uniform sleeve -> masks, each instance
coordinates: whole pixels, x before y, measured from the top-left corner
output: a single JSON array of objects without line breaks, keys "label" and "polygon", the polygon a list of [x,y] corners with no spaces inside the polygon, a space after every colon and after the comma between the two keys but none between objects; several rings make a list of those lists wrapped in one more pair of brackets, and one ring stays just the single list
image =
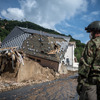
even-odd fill
[{"label": "uniform sleeve", "polygon": [[79,75],[79,79],[83,79],[81,78],[85,79],[83,78],[88,78],[88,77],[92,63],[93,63],[95,57],[96,47],[95,43],[93,41],[89,41],[86,46],[82,55],[81,59],[80,60],[78,73]]}]

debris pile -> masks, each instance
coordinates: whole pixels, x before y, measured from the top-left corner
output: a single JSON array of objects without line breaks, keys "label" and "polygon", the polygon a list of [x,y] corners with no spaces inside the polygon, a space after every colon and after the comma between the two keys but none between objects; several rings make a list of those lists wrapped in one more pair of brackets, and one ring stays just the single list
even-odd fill
[{"label": "debris pile", "polygon": [[0,52],[0,83],[1,85],[0,90],[1,92],[2,88],[13,87],[17,85],[19,86],[23,86],[20,84],[26,85],[27,82],[29,84],[30,82],[33,83],[31,82],[35,83],[48,81],[53,80],[56,78],[56,73],[51,69],[42,67],[40,64],[28,58],[24,53],[20,52],[17,51],[16,48],[11,48],[7,49],[2,50],[1,54]]}]

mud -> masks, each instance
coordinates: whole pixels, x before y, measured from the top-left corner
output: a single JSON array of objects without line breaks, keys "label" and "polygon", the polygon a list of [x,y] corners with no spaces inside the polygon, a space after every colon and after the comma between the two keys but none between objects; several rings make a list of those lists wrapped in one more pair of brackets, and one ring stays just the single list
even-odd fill
[{"label": "mud", "polygon": [[[26,57],[22,60],[24,61],[24,65],[22,64],[19,65],[21,66],[17,65],[16,65],[14,69],[13,69],[12,68],[12,64],[11,66],[10,61],[8,61],[8,65],[9,66],[5,65],[5,69],[3,71],[0,76],[0,92],[2,91],[6,91],[17,88],[28,85],[36,83],[40,83],[53,80],[57,78],[59,75],[59,74],[55,72],[51,69],[50,69],[47,67],[45,67],[45,68],[38,63],[32,60],[27,57]],[[11,69],[13,70],[14,71],[11,71]]]},{"label": "mud", "polygon": [[[48,69],[48,68],[40,68],[39,70],[41,71],[41,69],[43,70],[42,71],[40,74],[38,72],[36,75],[36,71],[34,75],[33,73],[33,77],[29,78],[31,77],[28,76],[29,79],[19,82],[18,82],[14,79],[16,78],[10,77],[9,73],[6,73],[2,75],[4,76],[0,77],[0,92],[5,91],[6,91],[18,88],[29,85],[34,84],[42,83],[45,82],[54,80],[59,77],[59,74],[55,73],[55,75],[52,74],[54,74],[52,70]],[[6,76],[9,75],[9,77]]]},{"label": "mud", "polygon": [[72,76],[66,77],[68,75],[64,75],[62,76],[58,79],[52,81],[40,83],[41,84],[34,84],[34,85],[32,84],[27,86],[21,87],[21,88],[9,91],[0,93],[0,100],[78,100],[78,95],[76,91],[77,81],[77,77],[76,75]]}]

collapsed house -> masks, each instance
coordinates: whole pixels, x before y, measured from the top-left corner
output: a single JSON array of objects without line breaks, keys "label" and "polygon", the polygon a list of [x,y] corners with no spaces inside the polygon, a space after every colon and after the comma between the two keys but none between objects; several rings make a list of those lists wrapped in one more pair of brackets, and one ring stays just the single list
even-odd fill
[{"label": "collapsed house", "polygon": [[1,45],[1,48],[9,47],[13,47],[17,46],[19,48],[17,49],[22,51],[31,59],[38,62],[41,65],[45,67],[48,67],[52,69],[57,72],[62,73],[67,73],[67,65],[66,67],[64,61],[67,61],[65,55],[65,54],[67,51],[68,46],[70,38],[71,37],[69,37],[58,35],[51,34],[40,31],[35,30],[21,27],[16,26],[11,32],[3,41]]},{"label": "collapsed house", "polygon": [[55,73],[54,71],[48,68],[45,68],[43,67],[38,63],[32,60],[27,57],[21,52],[19,53],[16,49],[16,47],[9,47],[11,48],[6,48],[0,49],[1,53],[0,54],[0,76],[2,79],[3,80],[7,80],[19,82],[30,80],[38,81],[47,80],[47,81],[50,80],[54,80],[56,78]]}]

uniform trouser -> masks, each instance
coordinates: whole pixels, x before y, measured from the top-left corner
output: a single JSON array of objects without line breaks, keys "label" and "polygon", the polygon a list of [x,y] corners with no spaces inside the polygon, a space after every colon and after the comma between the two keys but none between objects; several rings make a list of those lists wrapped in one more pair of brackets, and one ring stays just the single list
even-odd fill
[{"label": "uniform trouser", "polygon": [[81,92],[79,100],[100,100],[98,99],[97,98],[97,86],[95,85],[91,85],[89,86],[83,86],[82,88],[82,92]]}]

